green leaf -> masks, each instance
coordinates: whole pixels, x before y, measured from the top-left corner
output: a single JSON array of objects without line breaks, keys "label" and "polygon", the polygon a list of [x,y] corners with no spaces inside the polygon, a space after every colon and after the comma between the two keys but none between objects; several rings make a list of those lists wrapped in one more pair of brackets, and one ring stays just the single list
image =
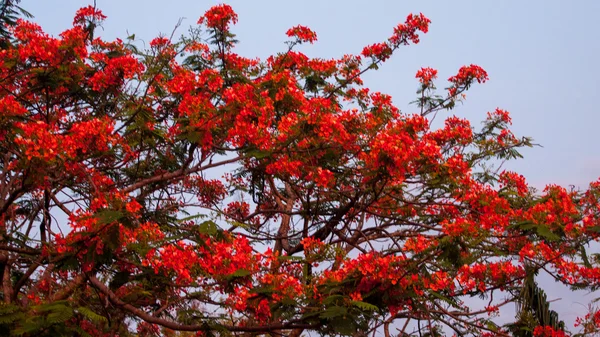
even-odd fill
[{"label": "green leaf", "polygon": [[435,297],[443,301],[452,305],[456,306],[456,301],[453,299],[447,297],[437,292],[433,291],[431,291],[430,294]]},{"label": "green leaf", "polygon": [[201,139],[201,135],[199,132],[195,132],[191,131],[193,132],[189,132],[182,135],[183,138],[187,140],[191,143],[196,143]]},{"label": "green leaf", "polygon": [[591,268],[592,266],[590,262],[589,261],[586,251],[585,247],[582,246],[580,250],[583,263],[586,268]]},{"label": "green leaf", "polygon": [[110,210],[104,210],[95,214],[95,216],[98,220],[100,224],[108,224],[114,222],[118,220],[124,216],[124,213],[120,211]]},{"label": "green leaf", "polygon": [[205,214],[198,214],[194,215],[191,215],[187,217],[179,219],[176,220],[181,223],[196,219],[203,218],[207,217],[206,216]]},{"label": "green leaf", "polygon": [[251,275],[251,272],[247,270],[243,269],[239,269],[234,272],[235,273],[230,274],[231,277],[245,277]]},{"label": "green leaf", "polygon": [[274,287],[270,286],[268,287],[256,287],[251,290],[252,293],[261,294],[271,294],[275,292]]},{"label": "green leaf", "polygon": [[25,314],[24,313],[19,311],[20,312],[16,312],[0,315],[0,325],[3,324],[7,324],[16,322],[24,318]]},{"label": "green leaf", "polygon": [[329,319],[345,316],[349,313],[346,307],[338,306],[334,306],[328,308],[319,315],[320,318]]},{"label": "green leaf", "polygon": [[257,159],[262,159],[271,156],[272,154],[271,152],[258,150],[253,150],[246,152],[246,154],[247,157],[251,157]]},{"label": "green leaf", "polygon": [[486,323],[485,323],[487,328],[491,331],[497,331],[499,327],[497,324],[492,321],[488,320],[487,319]]},{"label": "green leaf", "polygon": [[90,309],[86,307],[80,307],[76,309],[76,312],[87,318],[91,321],[95,323],[105,323],[109,320],[105,317],[96,313]]},{"label": "green leaf", "polygon": [[348,336],[352,336],[357,332],[358,328],[355,320],[349,317],[344,317],[331,321],[330,325],[333,330],[339,334]]},{"label": "green leaf", "polygon": [[68,301],[64,300],[60,301],[48,303],[37,306],[34,307],[36,312],[45,312],[58,311],[62,310],[67,309]]},{"label": "green leaf", "polygon": [[352,304],[357,307],[364,311],[377,311],[379,308],[373,304],[361,301],[353,301],[355,300],[351,301]]},{"label": "green leaf", "polygon": [[210,220],[209,220],[202,223],[198,226],[198,231],[203,234],[209,235],[213,235],[217,234],[220,228],[218,226],[214,221]]},{"label": "green leaf", "polygon": [[65,307],[66,308],[56,311],[54,311],[47,316],[47,322],[51,324],[63,323],[64,322],[70,319],[73,315],[73,310]]},{"label": "green leaf", "polygon": [[302,320],[305,320],[309,318],[318,316],[322,313],[318,311],[314,311],[312,312],[307,312],[302,315]]},{"label": "green leaf", "polygon": [[556,241],[560,239],[560,237],[556,234],[551,231],[547,226],[543,225],[538,225],[536,228],[538,235],[550,241]]},{"label": "green leaf", "polygon": [[536,226],[537,225],[530,221],[523,221],[511,225],[508,227],[509,229],[528,230],[535,228]]},{"label": "green leaf", "polygon": [[19,307],[15,305],[1,303],[0,306],[0,316],[7,314],[13,313],[17,311],[19,311]]},{"label": "green leaf", "polygon": [[600,226],[590,226],[592,227],[587,227],[586,230],[592,232],[596,233],[600,233]]},{"label": "green leaf", "polygon": [[298,256],[282,255],[284,256],[279,256],[278,259],[282,261],[304,261],[304,258],[299,256]]},{"label": "green leaf", "polygon": [[323,304],[326,305],[334,303],[345,298],[343,295],[333,295],[329,296],[323,300]]}]

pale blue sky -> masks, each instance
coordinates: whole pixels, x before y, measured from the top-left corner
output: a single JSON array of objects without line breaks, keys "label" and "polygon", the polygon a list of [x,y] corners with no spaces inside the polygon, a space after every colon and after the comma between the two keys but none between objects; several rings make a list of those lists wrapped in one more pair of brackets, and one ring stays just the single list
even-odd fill
[{"label": "pale blue sky", "polygon": [[[429,33],[422,37],[421,44],[403,49],[379,70],[365,77],[366,86],[392,95],[397,106],[407,113],[416,108],[407,104],[414,99],[417,85],[414,75],[420,67],[430,66],[439,70],[441,80],[452,76],[461,65],[476,63],[488,71],[490,81],[471,90],[465,105],[451,112],[477,121],[499,106],[512,112],[515,134],[530,136],[543,147],[524,150],[525,158],[508,166],[525,175],[533,186],[542,187],[548,183],[584,185],[600,176],[600,134],[597,130],[600,124],[597,100],[600,89],[600,19],[600,1],[560,1],[556,0],[518,1],[359,1],[351,0],[255,1],[227,1],[239,15],[239,23],[233,30],[241,42],[237,50],[244,56],[262,58],[284,49],[285,31],[296,24],[307,25],[317,32],[319,40],[315,45],[303,46],[302,51],[313,57],[338,57],[347,53],[359,53],[364,45],[381,41],[390,36],[393,27],[404,20],[407,14],[422,12],[432,20]],[[184,33],[209,7],[222,1],[97,0],[98,5],[108,17],[102,34],[105,38],[126,37],[129,31],[146,42],[160,33],[170,33],[180,17],[185,17],[180,33]],[[24,0],[21,5],[31,12],[46,31],[55,34],[68,27],[77,8],[93,2],[84,0],[36,1]],[[563,300],[553,306],[567,322],[573,319],[573,311],[584,312],[584,308],[573,302],[585,303],[593,297],[570,297],[569,292],[562,292]],[[556,298],[555,285],[551,282],[544,284],[551,298]],[[440,80],[438,87],[443,88],[446,84]]]}]

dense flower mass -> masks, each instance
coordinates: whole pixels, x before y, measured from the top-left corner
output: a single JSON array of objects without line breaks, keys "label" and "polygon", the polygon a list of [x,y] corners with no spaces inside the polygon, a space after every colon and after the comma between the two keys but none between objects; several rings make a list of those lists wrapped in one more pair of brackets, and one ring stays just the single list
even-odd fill
[{"label": "dense flower mass", "polygon": [[[73,27],[54,38],[33,23],[20,19],[10,30],[12,39],[0,51],[0,284],[0,334],[30,336],[216,336],[268,334],[298,336],[316,332],[325,335],[391,334],[390,328],[405,327],[397,335],[441,336],[446,330],[462,336],[507,336],[525,331],[535,336],[562,336],[569,333],[535,282],[538,273],[547,273],[564,284],[586,290],[600,287],[600,265],[588,246],[600,238],[600,180],[583,192],[552,185],[537,193],[521,174],[489,168],[491,163],[518,158],[520,148],[532,145],[530,139],[516,137],[510,130],[510,113],[497,107],[486,115],[480,129],[466,119],[446,114],[473,84],[487,82],[488,73],[477,65],[463,66],[449,80],[448,96],[436,92],[437,70],[427,67],[416,72],[418,114],[399,111],[390,96],[363,86],[362,75],[389,59],[398,48],[419,42],[431,22],[423,14],[409,15],[387,40],[365,47],[359,55],[345,55],[338,59],[312,58],[294,49],[300,42],[316,43],[317,35],[304,25],[287,30],[289,50],[262,60],[237,55],[232,27],[239,16],[225,4],[210,8],[198,21],[199,26],[180,41],[157,36],[145,52],[129,43],[94,38],[91,29],[106,16],[92,6],[77,11]],[[500,326],[497,316],[512,302],[519,308],[514,323]],[[597,331],[600,314],[594,312],[576,321],[586,332]],[[443,123],[433,122],[434,116],[444,116]],[[486,301],[464,301],[472,296]]]}]

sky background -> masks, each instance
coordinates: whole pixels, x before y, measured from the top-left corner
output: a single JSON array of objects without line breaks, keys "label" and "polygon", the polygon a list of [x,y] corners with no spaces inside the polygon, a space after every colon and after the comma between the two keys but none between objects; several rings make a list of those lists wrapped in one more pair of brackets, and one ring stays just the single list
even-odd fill
[{"label": "sky background", "polygon": [[[513,119],[513,132],[518,136],[531,136],[540,147],[523,150],[525,158],[505,166],[524,175],[532,186],[541,188],[550,183],[583,187],[600,176],[600,151],[596,145],[600,142],[598,103],[600,88],[600,20],[596,19],[600,11],[600,1],[559,1],[555,0],[517,1],[397,1],[313,0],[293,1],[125,0],[97,0],[97,6],[108,16],[101,34],[105,39],[124,38],[135,32],[137,39],[147,42],[159,34],[170,35],[180,18],[185,18],[178,34],[183,34],[212,5],[224,2],[230,4],[239,16],[239,23],[232,29],[240,41],[236,51],[243,56],[264,58],[285,49],[285,30],[298,24],[306,25],[317,32],[319,42],[299,49],[311,57],[331,58],[361,51],[363,46],[388,39],[396,25],[405,20],[407,14],[421,12],[432,20],[429,33],[423,36],[419,45],[403,48],[378,70],[364,77],[366,87],[392,95],[395,104],[404,112],[417,112],[417,107],[408,104],[416,98],[417,80],[413,77],[419,68],[428,66],[439,70],[438,88],[445,87],[445,79],[454,74],[462,65],[477,64],[487,70],[491,81],[473,87],[467,94],[467,102],[450,113],[471,119],[474,125],[497,107],[510,111]],[[37,1],[23,0],[21,4],[49,34],[56,35],[70,26],[76,9],[94,2],[83,0]],[[553,282],[543,282],[550,299],[563,298],[551,304],[565,322],[572,322],[577,314],[585,313],[585,305],[599,294],[573,296]]]}]

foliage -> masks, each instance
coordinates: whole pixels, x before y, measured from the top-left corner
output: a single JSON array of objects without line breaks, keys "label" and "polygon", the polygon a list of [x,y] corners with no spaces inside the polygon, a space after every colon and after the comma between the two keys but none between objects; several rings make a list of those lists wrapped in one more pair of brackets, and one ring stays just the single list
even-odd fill
[{"label": "foliage", "polygon": [[14,27],[16,24],[18,16],[23,16],[28,18],[32,18],[31,14],[18,5],[20,2],[20,0],[0,0],[0,48],[6,48],[8,41],[10,37],[9,27]]},{"label": "foliage", "polygon": [[535,276],[538,271],[526,265],[526,277],[523,283],[523,288],[517,303],[517,313],[518,321],[509,325],[509,329],[513,332],[514,336],[531,337],[536,327],[540,326],[552,328],[555,331],[565,331],[565,323],[559,320],[557,311],[550,310],[550,304],[544,291],[540,288],[535,280]]},{"label": "foliage", "polygon": [[[495,163],[520,157],[519,149],[533,145],[529,138],[517,138],[509,129],[511,118],[502,108],[489,112],[482,126],[475,129],[467,119],[447,115],[441,127],[434,127],[434,118],[456,108],[472,85],[488,81],[486,70],[476,65],[462,66],[443,91],[436,88],[437,70],[428,67],[417,71],[417,113],[402,113],[392,103],[391,97],[364,87],[360,76],[384,63],[397,49],[420,42],[420,34],[428,32],[429,18],[410,14],[386,41],[365,47],[360,54],[334,59],[310,58],[294,49],[301,43],[315,43],[318,35],[303,25],[290,28],[288,50],[261,61],[236,55],[233,28],[238,16],[227,4],[208,9],[188,35],[178,40],[161,36],[151,41],[147,50],[138,49],[133,35],[126,40],[104,41],[93,33],[106,17],[94,6],[77,11],[72,28],[52,38],[34,23],[22,20],[7,28],[12,39],[0,53],[0,203],[0,329],[4,335],[25,336],[87,335],[96,336],[216,336],[269,334],[299,336],[308,330],[326,335],[359,335],[399,327],[404,335],[437,336],[448,330],[462,336],[507,336],[512,332],[496,323],[496,314],[502,306],[520,301],[524,291],[537,301],[523,306],[523,312],[543,313],[533,306],[548,302],[530,276],[542,270],[563,283],[581,289],[596,289],[600,280],[599,264],[585,250],[600,236],[600,181],[584,192],[551,185],[538,194],[516,173],[493,168]],[[565,334],[550,320],[537,319],[529,328],[535,336]],[[473,297],[486,300],[480,307]]]}]

